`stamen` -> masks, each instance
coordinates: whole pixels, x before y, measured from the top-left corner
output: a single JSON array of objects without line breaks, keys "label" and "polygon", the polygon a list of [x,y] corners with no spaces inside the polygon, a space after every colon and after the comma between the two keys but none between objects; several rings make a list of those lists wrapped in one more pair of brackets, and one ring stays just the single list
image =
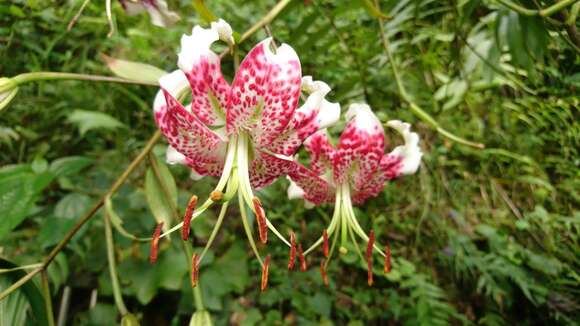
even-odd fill
[{"label": "stamen", "polygon": [[270,255],[268,255],[265,259],[264,263],[262,266],[261,286],[261,290],[262,292],[266,289],[268,280],[268,276],[270,259]]},{"label": "stamen", "polygon": [[320,270],[323,281],[326,286],[329,286],[329,282],[326,270],[325,260],[321,262]]},{"label": "stamen", "polygon": [[296,241],[294,232],[291,232],[290,235],[290,240],[291,244],[289,256],[288,270],[293,270],[295,264],[296,252]]},{"label": "stamen", "polygon": [[323,253],[326,258],[328,258],[329,253],[329,249],[328,234],[326,229],[324,229],[323,232]]},{"label": "stamen", "polygon": [[384,273],[389,273],[391,270],[391,249],[389,245],[387,244],[385,248],[385,260],[384,269]]},{"label": "stamen", "polygon": [[307,264],[305,256],[304,257],[302,246],[300,242],[298,245],[298,255],[300,263],[300,268],[303,272],[307,270]]},{"label": "stamen", "polygon": [[193,253],[191,260],[191,282],[192,288],[195,288],[197,285],[199,277],[199,266],[198,257],[197,253]]},{"label": "stamen", "polygon": [[158,249],[160,237],[162,229],[164,223],[162,222],[156,225],[156,227],[152,237],[150,253],[150,262],[151,264],[155,264],[157,260],[158,254]]},{"label": "stamen", "polygon": [[369,261],[370,260],[372,256],[372,252],[375,240],[374,230],[371,230],[369,234],[369,239],[367,244],[366,255],[367,261]]},{"label": "stamen", "polygon": [[189,237],[190,231],[190,222],[198,200],[197,196],[193,195],[190,200],[187,206],[184,218],[182,229],[182,240],[187,241]]},{"label": "stamen", "polygon": [[267,235],[268,229],[266,219],[265,212],[259,199],[259,198],[255,197],[252,199],[256,215],[260,240],[264,245],[267,241]]},{"label": "stamen", "polygon": [[224,196],[223,192],[215,190],[210,193],[210,199],[215,202],[219,202]]}]

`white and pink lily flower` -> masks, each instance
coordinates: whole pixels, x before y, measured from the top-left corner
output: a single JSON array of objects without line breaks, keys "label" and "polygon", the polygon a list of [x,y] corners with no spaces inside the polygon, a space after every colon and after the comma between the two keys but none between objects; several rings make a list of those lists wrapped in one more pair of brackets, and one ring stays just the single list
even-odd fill
[{"label": "white and pink lily flower", "polygon": [[128,15],[134,15],[142,13],[143,11],[147,11],[150,17],[152,24],[161,27],[166,27],[171,25],[180,20],[180,16],[175,12],[169,10],[166,0],[119,0],[122,6]]},{"label": "white and pink lily flower", "polygon": [[[410,130],[410,125],[397,120],[390,121],[386,124],[397,131],[403,136],[404,144],[395,148],[389,153],[384,153],[385,139],[383,126],[367,104],[352,104],[346,114],[347,124],[339,139],[337,147],[333,147],[325,130],[321,130],[308,138],[304,144],[311,157],[310,168],[297,164],[297,168],[288,175],[291,181],[288,191],[289,198],[302,198],[311,205],[317,205],[334,202],[334,214],[323,236],[310,248],[304,253],[307,254],[319,245],[324,244],[324,253],[328,256],[328,237],[334,234],[336,238],[341,237],[340,252],[347,251],[344,245],[348,237],[356,246],[355,235],[367,243],[367,260],[370,269],[370,260],[373,249],[385,257],[390,270],[390,248],[384,252],[374,244],[374,234],[367,235],[357,221],[353,208],[353,203],[360,204],[382,191],[386,181],[402,176],[415,173],[419,167],[422,155],[418,135]],[[372,273],[369,273],[369,283],[372,283]]]},{"label": "white and pink lily flower", "polygon": [[[232,28],[224,21],[220,20],[207,29],[195,26],[191,35],[183,35],[181,42],[181,50],[178,56],[179,69],[161,78],[160,83],[161,89],[154,100],[154,111],[156,123],[169,142],[167,157],[168,162],[189,165],[195,177],[214,176],[220,178],[212,197],[216,201],[227,202],[237,190],[243,221],[245,213],[244,202],[256,213],[261,242],[266,242],[266,226],[287,244],[291,245],[275,229],[267,218],[259,200],[253,194],[253,190],[265,187],[281,176],[287,175],[297,167],[292,158],[305,139],[317,131],[331,125],[339,119],[340,109],[338,104],[328,102],[324,97],[331,90],[325,83],[312,80],[310,76],[302,77],[300,61],[294,49],[287,44],[283,44],[274,49],[273,40],[268,38],[257,44],[247,55],[238,68],[231,85],[224,79],[220,67],[220,57],[210,49],[211,45],[219,39],[233,46]],[[191,103],[184,106],[177,100],[191,92]],[[210,204],[205,204],[193,213],[194,219]],[[308,96],[299,108],[299,101],[302,93]]]}]

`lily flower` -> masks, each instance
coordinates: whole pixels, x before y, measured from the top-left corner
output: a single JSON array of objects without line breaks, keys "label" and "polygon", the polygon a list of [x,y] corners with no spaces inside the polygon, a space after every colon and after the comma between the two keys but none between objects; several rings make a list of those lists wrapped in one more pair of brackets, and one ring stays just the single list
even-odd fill
[{"label": "lily flower", "polygon": [[147,11],[153,24],[160,27],[166,27],[171,25],[180,20],[180,16],[176,13],[169,10],[166,0],[119,0],[122,6],[128,15],[134,15],[139,14],[144,11]]},{"label": "lily flower", "polygon": [[[308,254],[319,245],[324,244],[324,253],[326,257],[331,257],[337,238],[341,238],[340,252],[346,252],[345,243],[349,237],[359,252],[355,236],[363,240],[367,245],[366,259],[369,267],[369,283],[372,283],[371,261],[373,249],[381,255],[390,259],[390,248],[387,256],[374,242],[374,233],[367,235],[358,222],[352,204],[361,204],[369,198],[377,195],[383,189],[385,182],[400,176],[416,173],[423,155],[418,145],[419,141],[418,135],[410,130],[410,125],[397,120],[390,121],[386,124],[400,133],[403,137],[405,143],[395,148],[389,153],[384,153],[385,139],[383,126],[367,104],[352,104],[346,114],[347,124],[339,139],[337,147],[333,147],[325,130],[321,130],[308,138],[304,144],[311,159],[309,168],[297,163],[297,167],[289,176],[291,183],[288,189],[289,199],[302,198],[311,205],[317,205],[334,202],[334,214],[322,237],[304,253]],[[334,236],[330,254],[328,254],[328,238]],[[328,259],[321,269],[325,279]],[[389,265],[390,270],[390,261],[385,261]]]},{"label": "lily flower", "polygon": [[[209,176],[220,177],[215,190],[207,201],[196,210],[188,209],[187,223],[198,216],[214,202],[221,202],[225,207],[236,192],[246,233],[258,260],[263,264],[257,252],[246,218],[246,206],[255,213],[260,230],[260,240],[265,243],[267,227],[271,230],[286,244],[291,245],[271,224],[261,203],[252,192],[268,185],[278,178],[293,171],[296,167],[292,157],[306,138],[321,129],[329,126],[338,120],[340,113],[340,105],[326,101],[324,96],[331,90],[327,85],[308,76],[302,77],[300,61],[294,49],[287,44],[283,44],[274,49],[273,39],[268,38],[257,44],[247,55],[238,68],[231,85],[224,79],[220,67],[220,57],[209,48],[214,42],[221,40],[233,47],[232,29],[225,21],[220,20],[207,29],[195,25],[191,35],[184,35],[181,40],[181,50],[178,55],[178,70],[162,77],[159,81],[161,88],[154,101],[155,121],[169,143],[166,160],[172,164],[184,164],[190,167],[194,178]],[[225,213],[224,207],[208,243],[210,245]],[[177,100],[191,93],[191,103],[184,106]],[[309,95],[299,108],[300,94]],[[173,228],[169,232],[181,227],[183,223]]]}]

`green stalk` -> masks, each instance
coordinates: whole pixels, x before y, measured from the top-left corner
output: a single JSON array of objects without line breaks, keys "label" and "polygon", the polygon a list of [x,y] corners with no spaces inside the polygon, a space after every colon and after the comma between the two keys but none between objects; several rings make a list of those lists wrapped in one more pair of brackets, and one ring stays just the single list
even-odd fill
[{"label": "green stalk", "polygon": [[247,219],[246,209],[244,205],[243,206],[244,200],[243,195],[239,190],[238,193],[238,203],[244,229],[246,234],[252,250],[254,253],[260,264],[261,265],[263,265],[263,263],[258,250],[255,242],[253,238],[252,232]]},{"label": "green stalk", "polygon": [[41,272],[41,285],[43,296],[45,303],[47,317],[48,323],[49,326],[53,326],[55,325],[54,316],[51,297],[50,290],[49,282],[47,273],[46,269]]},{"label": "green stalk", "polygon": [[12,81],[18,85],[34,81],[49,80],[79,80],[103,82],[110,82],[130,84],[134,84],[152,86],[158,86],[158,83],[153,83],[126,79],[115,77],[95,75],[83,74],[75,73],[53,72],[33,72],[29,73],[24,73],[11,78]]},{"label": "green stalk", "polygon": [[114,242],[112,232],[110,219],[108,214],[105,209],[104,217],[105,229],[105,233],[107,252],[107,257],[109,265],[109,269],[114,299],[116,305],[121,315],[124,316],[129,313],[123,300],[121,290],[119,283],[118,274],[116,267],[115,255],[114,250]]},{"label": "green stalk", "polygon": [[535,16],[548,17],[564,9],[569,6],[573,5],[579,1],[577,0],[565,0],[559,1],[546,8],[537,10],[529,9],[508,0],[496,0],[500,3],[506,7],[522,15],[529,16]]}]

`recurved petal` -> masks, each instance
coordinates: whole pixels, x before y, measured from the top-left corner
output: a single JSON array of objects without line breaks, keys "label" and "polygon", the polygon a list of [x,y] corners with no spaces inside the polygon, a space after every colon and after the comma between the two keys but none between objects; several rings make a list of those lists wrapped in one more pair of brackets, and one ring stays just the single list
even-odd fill
[{"label": "recurved petal", "polygon": [[346,116],[348,123],[340,137],[335,156],[333,157],[334,171],[334,179],[339,183],[349,180],[356,190],[362,188],[367,181],[372,177],[379,167],[380,161],[384,153],[384,131],[382,125],[369,106],[365,104],[352,104],[345,116]]},{"label": "recurved petal", "polygon": [[270,184],[278,178],[282,176],[287,175],[295,169],[295,163],[291,158],[278,155],[274,155],[258,150],[254,152],[255,157],[250,165],[250,180],[251,186],[255,189],[260,189]]},{"label": "recurved petal", "polygon": [[181,50],[178,56],[178,65],[184,73],[190,85],[192,93],[192,101],[190,109],[203,122],[208,125],[225,125],[225,120],[230,90],[230,86],[223,77],[221,70],[221,64],[219,56],[211,50],[210,46],[216,41],[221,38],[229,42],[229,38],[231,38],[231,28],[225,21],[221,20],[212,24],[210,29],[205,29],[198,26],[194,27],[191,35],[183,35],[181,41]]},{"label": "recurved petal", "polygon": [[325,171],[333,169],[333,165],[335,150],[329,139],[326,129],[323,129],[313,134],[304,142],[305,148],[310,153],[310,169],[317,174],[323,174]]},{"label": "recurved petal", "polygon": [[169,10],[168,6],[165,0],[142,0],[134,1],[124,0],[120,0],[121,4],[127,13],[127,14],[132,15],[138,14],[144,10],[147,10],[150,16],[152,24],[162,27],[166,27],[171,25],[179,20],[180,18],[178,14],[174,12]]},{"label": "recurved petal", "polygon": [[417,133],[411,131],[411,125],[397,120],[391,120],[386,124],[390,127],[398,131],[404,138],[404,145],[397,146],[395,149],[381,159],[381,169],[389,180],[402,175],[406,175],[415,173],[420,165],[421,159],[423,154],[419,146],[419,137]]},{"label": "recurved petal", "polygon": [[300,94],[301,78],[301,69],[299,59],[295,51],[288,44],[282,44],[275,50],[271,49],[272,38],[268,38],[257,45],[250,51],[241,64],[237,72],[232,85],[229,109],[227,113],[227,120],[228,132],[234,133],[242,128],[251,131],[255,143],[265,146],[272,142],[284,130],[291,119],[297,106]]},{"label": "recurved petal", "polygon": [[[165,89],[165,84],[162,77],[161,84],[166,103],[156,107],[155,114],[156,123],[162,132],[166,137],[171,147],[168,158],[176,163],[185,163],[191,167],[197,174],[204,175],[219,176],[224,162],[226,143],[223,137],[211,130],[206,126],[193,114],[187,111],[173,96],[169,91]],[[181,153],[183,156],[176,154]]]},{"label": "recurved petal", "polygon": [[283,133],[279,134],[268,146],[271,151],[285,155],[293,155],[303,142],[307,138],[318,130],[328,127],[337,122],[340,116],[340,105],[337,103],[331,103],[325,99],[325,95],[330,91],[330,87],[325,83],[321,81],[313,81],[311,76],[306,76],[302,78],[302,90],[310,94],[305,102],[300,108],[296,110],[292,119],[285,129]]},{"label": "recurved petal", "polygon": [[288,175],[292,182],[288,190],[288,195],[291,200],[293,195],[296,198],[303,198],[307,201],[315,205],[319,205],[325,203],[332,203],[334,199],[334,195],[336,190],[334,186],[327,180],[311,170],[298,163],[295,163],[296,166],[294,170]]}]

